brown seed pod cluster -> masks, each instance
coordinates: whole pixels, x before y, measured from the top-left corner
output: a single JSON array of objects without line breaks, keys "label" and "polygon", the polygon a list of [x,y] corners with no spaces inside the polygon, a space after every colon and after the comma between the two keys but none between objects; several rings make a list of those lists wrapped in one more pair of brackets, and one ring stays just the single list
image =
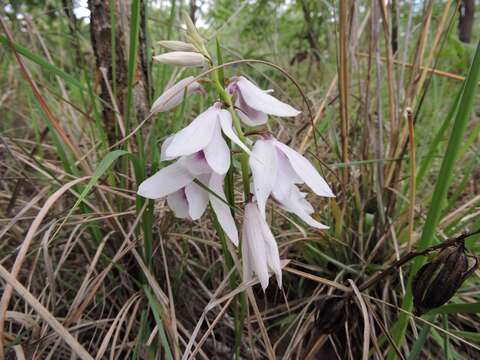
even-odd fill
[{"label": "brown seed pod cluster", "polygon": [[464,243],[461,242],[455,245],[445,248],[431,261],[424,265],[417,273],[412,284],[412,288],[415,310],[415,315],[421,315],[432,309],[440,306],[449,301],[460,287],[464,281],[477,267],[477,260],[475,257],[475,264],[469,269],[468,257],[471,257],[466,254]]}]

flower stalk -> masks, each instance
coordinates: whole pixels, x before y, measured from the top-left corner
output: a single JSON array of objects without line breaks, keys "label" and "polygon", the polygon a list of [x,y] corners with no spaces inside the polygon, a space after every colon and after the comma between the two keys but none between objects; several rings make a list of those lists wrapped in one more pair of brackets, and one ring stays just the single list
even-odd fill
[{"label": "flower stalk", "polygon": [[[264,90],[245,76],[235,76],[230,78],[226,87],[220,48],[217,41],[217,66],[206,49],[204,41],[189,18],[184,15],[187,30],[186,37],[188,43],[175,41],[161,42],[164,47],[175,51],[155,56],[163,63],[179,66],[208,66],[213,85],[219,100],[198,115],[185,127],[166,138],[162,143],[160,160],[170,162],[140,184],[137,192],[140,196],[150,199],[166,198],[166,203],[176,217],[193,221],[202,217],[209,205],[213,211],[213,223],[222,244],[226,270],[230,271],[234,265],[237,271],[230,280],[232,288],[238,287],[242,280],[246,282],[256,276],[265,292],[274,273],[278,287],[282,289],[282,269],[278,244],[266,220],[266,205],[269,197],[283,210],[294,214],[308,225],[321,229],[329,228],[313,218],[314,208],[306,198],[307,193],[302,192],[301,184],[306,184],[317,196],[330,197],[335,196],[328,185],[308,159],[266,133],[257,131],[249,133],[256,137],[250,141],[242,130],[242,126],[254,127],[266,124],[270,116],[295,117],[301,112],[271,95],[273,90]],[[151,110],[151,114],[170,111],[195,92],[205,93],[199,83],[190,76],[181,80],[165,90],[155,102]],[[241,241],[232,209],[237,209],[234,199],[234,168],[232,158],[236,153],[231,149],[234,144],[242,150],[239,156],[244,198],[243,225],[241,229]],[[235,309],[235,346],[234,357],[239,360],[244,322],[248,306],[245,294],[239,294]],[[241,263],[237,261],[236,252],[228,241],[240,247]]]},{"label": "flower stalk", "polygon": [[[240,121],[235,111],[231,98],[228,93],[219,82],[217,71],[214,71],[214,81],[217,91],[222,102],[226,104],[228,108],[232,118],[233,125],[242,143],[246,144],[246,138],[244,134],[241,126]],[[248,155],[243,151],[240,155],[240,160],[242,176],[243,190],[245,199],[243,200],[247,203],[250,192],[249,170],[248,165]]]}]

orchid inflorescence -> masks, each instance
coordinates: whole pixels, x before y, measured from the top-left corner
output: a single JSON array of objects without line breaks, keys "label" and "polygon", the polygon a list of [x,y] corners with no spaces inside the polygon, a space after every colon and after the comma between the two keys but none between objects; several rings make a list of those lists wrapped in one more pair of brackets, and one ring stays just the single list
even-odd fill
[{"label": "orchid inflorescence", "polygon": [[[175,161],[139,184],[138,195],[151,199],[166,198],[168,205],[177,218],[199,219],[210,204],[223,231],[235,246],[239,245],[238,230],[224,191],[224,178],[232,165],[231,158],[232,150],[226,142],[226,137],[242,151],[242,168],[246,203],[244,208],[241,246],[244,281],[250,280],[255,273],[264,291],[269,284],[269,272],[274,272],[280,289],[282,282],[281,264],[277,243],[266,221],[266,206],[269,196],[284,210],[295,214],[307,224],[318,229],[328,228],[313,218],[314,209],[297,185],[305,183],[317,195],[327,197],[335,196],[329,186],[309,161],[293,149],[277,140],[267,132],[256,132],[257,140],[252,143],[243,133],[241,123],[250,127],[266,124],[269,115],[284,117],[295,117],[301,112],[270,95],[270,91],[264,91],[244,76],[231,77],[226,90],[215,77],[218,92],[221,99],[196,117],[189,125],[166,139],[161,147],[161,161]],[[180,66],[197,66],[207,63],[213,65],[202,39],[191,22],[186,17],[188,42],[172,41],[161,41],[159,45],[174,51],[153,57],[157,62]],[[151,114],[169,111],[182,102],[185,97],[203,88],[191,75],[166,90],[153,104]],[[254,189],[249,193],[251,179]]]}]

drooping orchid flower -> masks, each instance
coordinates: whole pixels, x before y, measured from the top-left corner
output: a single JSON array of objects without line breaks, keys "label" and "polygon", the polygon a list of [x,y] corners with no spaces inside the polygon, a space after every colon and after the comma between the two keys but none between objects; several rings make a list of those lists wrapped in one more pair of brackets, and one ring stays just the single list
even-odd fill
[{"label": "drooping orchid flower", "polygon": [[[199,219],[204,213],[209,201],[214,211],[220,225],[230,240],[236,245],[238,245],[238,232],[229,207],[225,202],[225,196],[223,186],[223,182],[224,176],[216,173],[210,167],[203,152],[200,151],[189,156],[183,157],[174,163],[163,168],[140,184],[138,191],[138,195],[151,199],[156,199],[167,197],[168,206],[172,209],[178,218],[187,218],[193,220]],[[204,185],[209,188],[211,192],[207,191],[194,181],[197,180]]]},{"label": "drooping orchid flower", "polygon": [[248,202],[245,206],[244,221],[242,231],[242,245],[243,275],[244,281],[250,280],[255,273],[257,276],[264,291],[267,287],[269,282],[269,270],[275,274],[279,288],[282,288],[282,276],[280,259],[277,244],[272,233],[265,220],[262,216],[256,204],[252,202]]},{"label": "drooping orchid flower", "polygon": [[202,150],[209,166],[218,174],[225,174],[228,170],[230,166],[230,151],[222,135],[222,132],[234,143],[248,153],[251,153],[246,145],[242,143],[233,129],[231,115],[227,110],[221,109],[221,104],[218,102],[212,106],[195,118],[189,125],[170,137],[165,141],[162,160],[171,160],[178,157],[190,155]]},{"label": "drooping orchid flower", "polygon": [[268,91],[262,90],[245,77],[241,76],[237,77],[233,77],[231,83],[228,85],[227,90],[230,95],[237,95],[235,103],[239,117],[247,126],[257,126],[266,123],[268,118],[268,114],[281,117],[293,117],[298,115],[300,111],[268,94]]},{"label": "drooping orchid flower", "polygon": [[196,81],[194,81],[194,76],[190,76],[183,79],[178,82],[164,91],[155,101],[152,106],[150,112],[152,114],[169,111],[175,107],[182,102],[185,92],[187,96],[196,91],[200,91],[202,88],[200,84]]},{"label": "drooping orchid flower", "polygon": [[249,161],[249,164],[252,171],[253,181],[253,190],[262,216],[265,217],[265,212],[267,199],[271,194],[276,199],[285,210],[294,213],[310,225],[319,228],[325,228],[325,226],[319,223],[310,216],[313,211],[313,209],[295,185],[305,183],[312,189],[315,194],[326,197],[335,197],[327,183],[320,175],[311,163],[304,157],[286,145],[278,141],[274,137],[257,140],[254,145]]}]

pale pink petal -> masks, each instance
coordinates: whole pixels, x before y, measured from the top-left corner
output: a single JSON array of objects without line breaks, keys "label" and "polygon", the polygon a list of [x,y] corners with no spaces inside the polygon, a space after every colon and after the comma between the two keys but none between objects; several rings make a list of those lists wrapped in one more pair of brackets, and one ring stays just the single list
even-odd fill
[{"label": "pale pink petal", "polygon": [[315,212],[314,208],[313,207],[306,199],[306,193],[301,192],[297,190],[300,195],[301,195],[298,199],[299,204],[300,204],[307,214],[311,214]]},{"label": "pale pink petal", "polygon": [[226,200],[223,187],[223,176],[213,173],[211,177],[208,185],[210,190],[218,196],[209,193],[210,202],[219,223],[225,233],[235,246],[238,246],[238,231],[229,206],[224,202],[220,200],[217,196],[224,200]]},{"label": "pale pink petal", "polygon": [[268,198],[272,191],[275,182],[277,178],[277,157],[274,143],[270,140],[257,140],[253,146],[252,153],[249,159],[249,164],[252,171],[253,185],[253,191],[261,213],[263,218],[265,218],[266,204]]},{"label": "pale pink petal", "polygon": [[212,170],[206,160],[205,155],[203,151],[199,151],[191,155],[181,157],[177,162],[186,169],[192,174],[196,176],[203,174],[208,174],[212,172]]},{"label": "pale pink petal", "polygon": [[249,243],[247,237],[247,233],[246,231],[242,229],[242,236],[241,249],[242,253],[243,281],[247,282],[252,279],[253,271],[254,273],[252,261],[251,260],[252,256],[249,247]]},{"label": "pale pink petal", "polygon": [[185,187],[185,193],[189,208],[189,215],[192,220],[196,220],[200,218],[206,210],[208,203],[208,192],[204,189],[194,182],[193,182]]},{"label": "pale pink petal", "polygon": [[237,98],[235,102],[235,106],[237,109],[237,113],[239,117],[245,125],[250,126],[258,126],[266,123],[268,119],[268,115],[265,113],[254,109],[247,104],[239,92]]},{"label": "pale pink petal", "polygon": [[204,149],[211,141],[217,120],[218,108],[213,106],[208,109],[199,115],[186,127],[175,134],[171,142],[165,151],[165,156],[169,158],[173,158],[185,155],[189,155]]},{"label": "pale pink petal", "polygon": [[274,140],[277,147],[280,150],[285,154],[296,173],[315,193],[320,196],[331,197],[335,196],[330,188],[326,182],[323,178],[317,171],[311,163],[304,157],[289,147],[278,141]]},{"label": "pale pink petal", "polygon": [[278,198],[274,192],[275,197],[279,202],[282,208],[287,211],[293,213],[310,226],[320,229],[328,229],[328,226],[321,223],[314,219],[311,215],[314,211],[313,207],[311,205],[304,197],[304,193],[301,193],[295,185],[292,185],[289,193],[287,197],[283,198]]},{"label": "pale pink petal", "polygon": [[256,205],[252,203],[248,203],[245,207],[243,231],[244,233],[243,239],[248,243],[246,247],[248,250],[246,254],[241,254],[245,257],[248,256],[248,260],[251,265],[254,272],[257,276],[264,291],[269,284],[269,279],[267,257],[261,224],[261,215]]},{"label": "pale pink petal", "polygon": [[158,172],[141,183],[137,192],[140,196],[151,199],[158,199],[177,191],[193,181],[193,176],[185,169],[177,163],[174,163],[158,171]]},{"label": "pale pink petal", "polygon": [[292,117],[297,116],[300,112],[291,106],[280,101],[255,85],[245,77],[241,76],[237,80],[236,84],[241,94],[243,99],[248,106],[258,111],[277,116]]},{"label": "pale pink petal", "polygon": [[193,92],[201,88],[200,84],[194,80],[194,76],[190,76],[186,78],[181,80],[177,83],[167,89],[156,99],[151,108],[150,113],[155,114],[153,113],[165,112],[170,110],[175,107],[182,102],[186,91],[187,96]]},{"label": "pale pink petal", "polygon": [[292,182],[296,184],[303,183],[304,181],[299,177],[290,163],[289,159],[288,158],[280,149],[276,148],[278,161],[278,169],[280,176],[287,178]]},{"label": "pale pink petal", "polygon": [[184,188],[183,188],[167,196],[167,203],[170,208],[174,213],[177,218],[189,218],[189,208],[185,193]]},{"label": "pale pink petal", "polygon": [[244,151],[248,154],[250,154],[250,150],[238,137],[233,128],[231,114],[226,110],[222,109],[219,113],[220,123],[223,133],[234,143],[238,146]]},{"label": "pale pink petal", "polygon": [[171,143],[173,139],[174,135],[171,135],[164,140],[161,147],[161,158],[160,156],[161,161],[173,160],[172,159],[174,158],[168,158],[166,155],[166,149]]},{"label": "pale pink petal", "polygon": [[273,194],[277,199],[281,199],[287,197],[291,191],[291,187],[295,184],[304,182],[296,173],[290,164],[289,160],[284,153],[276,148],[276,152],[278,161],[277,166],[277,174],[275,183],[273,187]]},{"label": "pale pink petal", "polygon": [[296,215],[308,225],[315,228],[322,230],[327,229],[329,229],[329,227],[321,223],[316,220],[302,209],[297,210],[299,211],[294,212],[295,214]]},{"label": "pale pink petal", "polygon": [[216,122],[214,125],[213,135],[210,142],[206,148],[205,146],[204,152],[206,160],[214,172],[221,175],[225,174],[228,170],[230,166],[230,151],[223,137],[221,132],[221,128],[219,122]]},{"label": "pale pink petal", "polygon": [[260,224],[262,231],[263,237],[265,242],[265,246],[268,266],[275,275],[277,280],[277,283],[280,289],[282,288],[282,273],[278,247],[273,235],[267,223],[263,219],[259,219]]}]

